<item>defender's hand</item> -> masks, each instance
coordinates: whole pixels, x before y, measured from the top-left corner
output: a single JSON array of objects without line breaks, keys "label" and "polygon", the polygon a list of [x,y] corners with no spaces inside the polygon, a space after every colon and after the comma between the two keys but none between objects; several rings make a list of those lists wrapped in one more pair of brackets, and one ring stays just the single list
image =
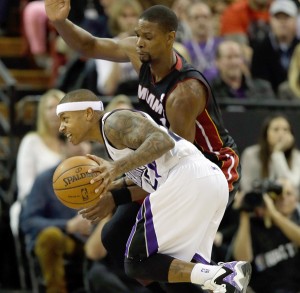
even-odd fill
[{"label": "defender's hand", "polygon": [[109,192],[100,196],[100,198],[96,205],[90,207],[85,209],[80,210],[79,213],[83,218],[88,220],[91,221],[91,224],[94,224],[98,223],[112,212],[115,207],[115,205],[114,201],[110,192]]},{"label": "defender's hand", "polygon": [[66,20],[69,14],[70,8],[70,0],[45,0],[45,5],[46,13],[48,17],[51,22],[57,22]]}]

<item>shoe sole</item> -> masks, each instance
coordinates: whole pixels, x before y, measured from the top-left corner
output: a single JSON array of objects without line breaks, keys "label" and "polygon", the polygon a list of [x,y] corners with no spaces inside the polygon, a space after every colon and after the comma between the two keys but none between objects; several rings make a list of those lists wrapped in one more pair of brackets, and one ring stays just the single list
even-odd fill
[{"label": "shoe sole", "polygon": [[242,287],[242,291],[237,289],[236,289],[234,293],[246,293],[248,285],[250,281],[252,270],[251,264],[248,262],[238,262],[236,266],[238,266],[238,268],[242,273],[244,277],[239,280],[239,284],[240,283]]}]

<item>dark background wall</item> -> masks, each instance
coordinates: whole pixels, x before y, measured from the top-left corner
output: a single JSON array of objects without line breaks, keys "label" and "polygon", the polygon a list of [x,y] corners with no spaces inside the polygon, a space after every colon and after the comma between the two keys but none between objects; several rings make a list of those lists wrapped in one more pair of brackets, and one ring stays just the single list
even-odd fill
[{"label": "dark background wall", "polygon": [[296,142],[298,147],[300,147],[300,106],[299,109],[284,109],[286,108],[278,109],[262,109],[258,108],[248,109],[243,112],[232,112],[222,108],[222,113],[224,122],[226,127],[236,142],[238,146],[240,153],[244,150],[244,148],[250,145],[257,143],[260,133],[260,129],[263,121],[266,117],[275,112],[281,112],[285,114],[291,122],[293,128],[295,132]]}]

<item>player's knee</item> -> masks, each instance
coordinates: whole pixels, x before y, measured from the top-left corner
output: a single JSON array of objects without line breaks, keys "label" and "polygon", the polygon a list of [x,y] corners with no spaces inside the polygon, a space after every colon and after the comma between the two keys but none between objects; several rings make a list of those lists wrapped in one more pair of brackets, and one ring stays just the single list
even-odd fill
[{"label": "player's knee", "polygon": [[141,261],[137,261],[126,258],[124,262],[124,266],[126,275],[129,277],[133,279],[140,279],[143,274],[144,269]]},{"label": "player's knee", "polygon": [[168,282],[168,278],[169,270],[171,264],[174,259],[173,257],[166,255],[159,254],[155,254],[151,256],[143,259],[139,257],[135,259],[131,258],[125,258],[124,264],[126,275],[137,280],[150,280],[162,282]]}]

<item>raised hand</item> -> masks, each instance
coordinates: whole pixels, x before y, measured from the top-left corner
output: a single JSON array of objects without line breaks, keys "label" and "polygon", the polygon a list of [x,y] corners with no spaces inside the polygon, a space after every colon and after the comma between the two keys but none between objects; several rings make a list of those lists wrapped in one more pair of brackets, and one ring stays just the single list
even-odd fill
[{"label": "raised hand", "polygon": [[66,20],[69,14],[70,8],[70,0],[45,0],[45,5],[46,13],[50,21],[54,22]]}]

